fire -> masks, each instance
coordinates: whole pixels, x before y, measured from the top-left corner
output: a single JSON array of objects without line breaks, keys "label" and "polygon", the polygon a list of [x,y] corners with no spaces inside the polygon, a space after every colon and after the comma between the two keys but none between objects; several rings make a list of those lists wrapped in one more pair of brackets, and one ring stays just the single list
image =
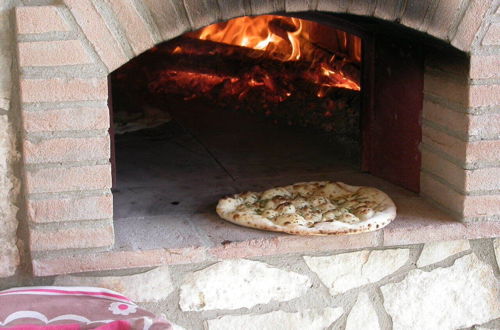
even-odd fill
[{"label": "fire", "polygon": [[[162,70],[156,79],[149,86],[155,93],[180,93],[186,100],[202,96],[219,99],[228,98],[251,101],[257,99],[265,101],[263,106],[281,103],[296,94],[306,84],[306,89],[315,88],[312,94],[321,99],[328,96],[331,90],[338,88],[360,91],[361,38],[314,22],[296,18],[271,15],[253,17],[242,17],[211,25],[183,36],[166,44],[162,50],[172,57],[169,61],[182,63],[178,67]],[[190,65],[182,65],[187,61]]]},{"label": "fire", "polygon": [[[263,15],[254,17],[241,17],[222,23],[214,24],[188,34],[190,37],[258,50],[265,51],[267,55],[285,61],[310,61],[312,69],[319,62],[319,74],[329,78],[327,81],[317,83],[324,86],[337,87],[360,90],[360,82],[346,77],[341,68],[339,70],[330,64],[318,50],[322,46],[314,33],[318,31],[319,24],[310,21],[294,18],[271,15]],[[342,31],[335,30],[342,51],[347,49],[355,62],[361,62],[361,39]]]}]

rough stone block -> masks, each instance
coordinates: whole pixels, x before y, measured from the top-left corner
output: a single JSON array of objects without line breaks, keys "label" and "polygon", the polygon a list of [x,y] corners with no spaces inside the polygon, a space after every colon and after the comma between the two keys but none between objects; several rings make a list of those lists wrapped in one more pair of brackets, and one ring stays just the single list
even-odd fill
[{"label": "rough stone block", "polygon": [[500,285],[493,272],[490,265],[484,263],[473,254],[469,254],[455,261],[452,267],[444,268],[437,268],[431,271],[411,270],[403,281],[385,285],[381,287],[385,309],[392,319],[394,329],[406,329],[410,330],[423,329],[452,329],[467,328],[477,324],[481,324],[500,317]]},{"label": "rough stone block", "polygon": [[71,30],[70,26],[67,24],[59,13],[56,6],[20,6],[16,8],[16,19],[17,33],[22,34],[38,34],[50,32],[62,32]]},{"label": "rough stone block", "polygon": [[450,241],[434,242],[426,243],[423,248],[417,262],[417,267],[424,267],[428,265],[436,263],[445,259],[451,256],[470,249],[470,245],[468,240],[453,240],[455,241]]},{"label": "rough stone block", "polygon": [[346,253],[330,256],[314,257],[304,256],[304,260],[310,269],[317,274],[322,283],[329,289],[331,295],[334,296],[346,292],[351,289],[376,282],[400,269],[409,259],[409,249],[389,249],[387,250],[364,250],[350,253]]},{"label": "rough stone block", "polygon": [[107,82],[107,78],[72,78],[68,79],[62,78],[52,78],[48,79],[21,79],[20,85],[22,101],[27,103],[34,102],[54,102],[73,101],[96,100],[107,100],[108,96]]},{"label": "rough stone block", "polygon": [[351,330],[366,329],[379,330],[380,327],[377,314],[369,297],[365,292],[361,292],[358,297],[347,318],[345,330]]},{"label": "rough stone block", "polygon": [[312,284],[311,280],[306,276],[272,267],[264,263],[242,259],[223,261],[194,273],[186,278],[180,289],[180,306],[182,311],[196,311],[220,309],[229,309],[250,308],[258,304],[265,304],[273,300],[281,302],[286,301],[302,296],[309,289]]},{"label": "rough stone block", "polygon": [[68,249],[88,248],[99,247],[106,247],[110,246],[114,243],[113,226],[111,220],[95,226],[76,226],[72,228],[59,228],[56,230],[48,230],[44,229],[30,228],[30,245],[31,251],[44,251]]},{"label": "rough stone block", "polygon": [[92,166],[68,167],[60,167],[44,168],[26,171],[26,187],[28,193],[63,192],[70,191],[88,190],[109,189],[111,186],[111,170],[110,165],[96,165]]},{"label": "rough stone block", "polygon": [[342,315],[343,311],[342,307],[333,308],[328,307],[321,309],[307,309],[296,312],[275,311],[262,314],[236,315],[226,315],[215,319],[207,320],[208,329],[213,330],[242,329],[248,329],[250,324],[255,329],[277,329],[298,330],[302,329],[315,330],[319,330],[326,329]]},{"label": "rough stone block", "polygon": [[152,35],[149,30],[147,24],[139,14],[133,3],[120,0],[106,0],[111,6],[121,26],[125,32],[128,39],[133,50],[136,55],[140,54],[145,51],[154,46],[155,42]]},{"label": "rough stone block", "polygon": [[116,40],[108,29],[104,20],[97,11],[90,0],[63,0],[71,11],[73,15],[88,39],[92,44],[102,60],[111,72],[112,71],[127,62],[128,58],[121,47],[118,41]]},{"label": "rough stone block", "polygon": [[78,196],[62,197],[55,199],[43,199],[33,200],[29,199],[27,202],[27,208],[29,220],[36,223],[43,223],[63,221],[93,220],[102,219],[109,219],[113,217],[113,198],[111,194],[96,196]]},{"label": "rough stone block", "polygon": [[[497,264],[500,268],[500,238],[496,238],[495,240],[494,238],[494,249],[496,257]],[[500,11],[500,6],[499,9]]]},{"label": "rough stone block", "polygon": [[79,40],[64,40],[60,41],[22,42],[18,44],[19,52],[19,62],[21,67],[32,66],[54,66],[88,64],[93,63],[93,61]]},{"label": "rough stone block", "polygon": [[110,140],[108,135],[102,137],[80,138],[65,138],[43,139],[38,139],[35,141],[25,140],[23,152],[25,163],[36,163],[75,162],[80,161],[109,159],[110,155]]},{"label": "rough stone block", "polygon": [[109,109],[105,106],[101,107],[88,107],[46,110],[42,111],[23,111],[23,125],[25,130],[29,133],[41,132],[95,130],[103,130],[109,128]]},{"label": "rough stone block", "polygon": [[55,278],[54,285],[59,286],[85,286],[100,287],[119,292],[130,299],[135,302],[156,302],[167,298],[175,289],[170,276],[170,272],[168,266],[163,266],[149,271],[132,275],[116,276],[61,276]]}]

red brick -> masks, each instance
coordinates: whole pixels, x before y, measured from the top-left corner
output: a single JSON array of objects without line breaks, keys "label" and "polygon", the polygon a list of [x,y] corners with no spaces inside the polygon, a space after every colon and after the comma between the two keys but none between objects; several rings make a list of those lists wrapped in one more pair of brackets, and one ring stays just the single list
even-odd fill
[{"label": "red brick", "polygon": [[155,42],[147,27],[146,23],[138,13],[132,2],[127,2],[120,0],[108,0],[112,7],[121,26],[125,32],[132,48],[135,54],[139,54],[154,46]]},{"label": "red brick", "polygon": [[430,172],[435,175],[446,181],[458,189],[463,191],[465,188],[465,170],[462,168],[444,159],[438,155],[428,151],[424,149],[421,152],[422,157],[422,161],[421,165],[423,170]]},{"label": "red brick", "polygon": [[436,73],[430,73],[426,72],[424,76],[424,93],[429,94],[435,95],[445,99],[451,102],[458,103],[464,105],[468,105],[468,87],[469,87],[465,81],[463,82],[448,76],[443,75],[439,75]]},{"label": "red brick", "polygon": [[107,189],[111,188],[111,169],[110,165],[95,165],[94,166],[64,167],[45,168],[26,171],[26,185],[28,193],[63,192],[68,191],[90,190]]},{"label": "red brick", "polygon": [[24,141],[24,147],[23,152],[25,163],[48,163],[78,161],[110,159],[110,143],[109,136],[103,137],[81,138],[64,138],[44,139],[34,142],[27,140]]},{"label": "red brick", "polygon": [[157,26],[163,40],[168,40],[180,35],[190,29],[190,23],[186,16],[184,7],[182,1],[169,1],[147,0],[143,0],[143,1],[149,9],[152,16]]},{"label": "red brick", "polygon": [[457,112],[449,109],[444,106],[425,99],[424,98],[423,109],[423,118],[433,122],[465,136],[467,136],[468,122],[468,115],[464,113]]},{"label": "red brick", "polygon": [[60,41],[23,42],[18,44],[19,50],[19,58],[20,66],[52,66],[69,65],[88,64],[93,62],[91,58],[79,40],[64,40]]},{"label": "red brick", "polygon": [[44,251],[70,249],[103,247],[107,247],[114,244],[114,235],[112,222],[108,222],[103,225],[94,227],[88,226],[77,226],[73,228],[59,228],[56,230],[49,230],[30,228],[30,245],[31,251]]},{"label": "red brick", "polygon": [[[287,13],[288,12],[312,11],[316,9],[315,6],[315,1],[289,0],[285,0],[285,5]],[[228,8],[229,10],[223,10],[224,7],[221,6],[221,11],[223,14],[223,18],[227,16],[224,16],[224,12],[230,11],[230,9]],[[242,11],[243,16],[244,14],[243,8],[239,10]],[[224,6],[226,7],[230,7],[226,5]]]},{"label": "red brick", "polygon": [[495,105],[500,105],[500,85],[470,85],[470,107],[486,106]]},{"label": "red brick", "polygon": [[435,241],[443,241],[467,238],[468,234],[465,225],[444,212],[418,198],[410,198],[397,201],[398,214],[395,220],[383,228],[383,246],[393,246],[425,243]]},{"label": "red brick", "polygon": [[484,168],[472,170],[465,171],[466,179],[466,184],[465,188],[467,192],[475,191],[500,190],[500,167],[494,167],[492,168]]},{"label": "red brick", "polygon": [[34,275],[37,276],[44,276],[73,273],[103,270],[126,269],[134,268],[151,267],[167,264],[182,264],[206,262],[208,260],[206,252],[206,248],[185,248],[181,249],[163,249],[147,250],[125,251],[114,251],[86,254],[52,257],[44,257],[34,258],[32,262]]},{"label": "red brick", "polygon": [[96,10],[90,0],[64,0],[64,1],[73,14],[73,15],[88,39],[92,44],[102,60],[111,72],[112,71],[127,62],[128,58],[118,42],[114,38],[108,29],[105,22]]},{"label": "red brick", "polygon": [[[192,29],[196,30],[205,26],[215,23],[220,19],[219,6],[217,0],[206,0],[202,1],[196,0],[183,0],[184,5],[188,16],[190,19],[192,25]],[[274,8],[276,8],[270,12],[277,11],[284,11],[284,1],[275,1],[265,0],[264,3],[275,4]],[[258,2],[263,2],[258,0],[257,1],[253,0],[252,3],[252,9],[253,7],[253,3]],[[279,7],[275,6],[279,2]]]},{"label": "red brick", "polygon": [[70,79],[58,78],[53,78],[49,79],[22,79],[20,84],[21,90],[21,97],[23,102],[51,102],[72,101],[95,100],[107,100],[108,95],[107,84],[107,78],[92,78],[84,79],[74,78]]},{"label": "red brick", "polygon": [[362,0],[353,0],[350,5],[349,8],[349,13],[355,14],[358,15],[370,15],[373,10],[373,7],[374,1]]},{"label": "red brick", "polygon": [[406,4],[401,21],[401,24],[415,29],[420,30],[424,22],[424,19],[427,12],[428,7],[431,6],[432,1],[408,1]]},{"label": "red brick", "polygon": [[460,161],[465,161],[465,153],[467,142],[461,140],[446,133],[439,130],[433,128],[427,125],[422,125],[422,142],[427,145],[444,153]]},{"label": "red brick", "polygon": [[500,55],[489,55],[481,56],[473,55],[471,57],[470,74],[470,78],[474,79],[478,79],[485,78],[483,79],[494,78],[500,78]]},{"label": "red brick", "polygon": [[63,197],[55,199],[35,200],[27,200],[28,210],[28,214],[30,221],[37,223],[44,223],[64,221],[92,220],[105,219],[109,219],[113,217],[113,198],[111,194],[97,196],[69,197]]},{"label": "red brick", "polygon": [[382,19],[387,20],[393,21],[397,19],[398,18],[400,5],[402,1],[400,0],[388,0],[386,1],[377,1],[377,7],[376,7],[374,16]]},{"label": "red brick", "polygon": [[434,10],[433,17],[426,32],[440,39],[446,39],[454,21],[459,13],[460,13],[459,9],[461,5],[462,0],[449,0],[445,1],[440,1],[436,9]]},{"label": "red brick", "polygon": [[349,2],[347,1],[338,1],[324,0],[320,0],[318,1],[317,10],[319,11],[334,12],[347,12],[349,4]]},{"label": "red brick", "polygon": [[492,114],[472,115],[469,116],[469,136],[485,136],[487,137],[500,136],[500,114],[496,114]]},{"label": "red brick", "polygon": [[465,197],[463,215],[464,213],[464,217],[483,217],[500,215],[500,194],[495,195],[490,195],[480,196],[470,195]]},{"label": "red brick", "polygon": [[455,191],[451,188],[437,181],[426,173],[421,173],[421,178],[420,182],[421,186],[421,191],[425,196],[430,198],[446,208],[457,213],[461,213],[463,209],[463,204],[465,196]]},{"label": "red brick", "polygon": [[457,31],[451,42],[453,46],[467,52],[471,49],[471,45],[475,37],[477,32],[483,21],[484,16],[486,12],[490,6],[492,0],[470,0],[464,16],[457,29]]},{"label": "red brick", "polygon": [[23,111],[23,121],[24,129],[28,132],[68,131],[91,130],[101,130],[109,128],[109,110],[106,106],[93,108],[88,107],[61,109],[55,109],[40,111]]},{"label": "red brick", "polygon": [[426,71],[435,71],[431,73],[438,76],[443,73],[450,74],[455,77],[448,79],[453,79],[457,82],[461,82],[463,87],[467,87],[468,86],[470,59],[466,54],[455,49],[444,49],[437,52],[427,52],[425,61]]},{"label": "red brick", "polygon": [[[443,241],[463,239],[474,239],[495,237],[500,235],[500,221],[479,221],[466,223],[455,221],[434,207],[420,204],[416,198],[405,201],[405,205],[398,205],[398,217],[391,223],[387,226],[383,228],[384,234],[384,246],[394,246],[401,245],[418,244],[437,241]],[[407,212],[410,208],[414,212]]]},{"label": "red brick", "polygon": [[[221,20],[226,20],[237,17],[244,16],[246,15],[245,8],[245,4],[241,1],[235,1],[231,2],[227,1],[218,1],[221,15]],[[289,2],[284,5],[287,6],[290,2],[290,7],[287,7],[287,11],[303,11],[301,8],[308,5],[308,4],[301,1],[287,0],[285,1]]]},{"label": "red brick", "polygon": [[22,7],[16,7],[16,17],[17,33],[22,34],[37,34],[51,32],[70,31],[70,28],[59,13],[56,6],[42,6]]},{"label": "red brick", "polygon": [[500,140],[481,140],[483,141],[469,142],[466,147],[466,157],[465,161],[469,164],[494,163],[498,163],[500,159]]},{"label": "red brick", "polygon": [[488,29],[482,41],[483,46],[484,45],[500,45],[500,23],[492,23]]}]

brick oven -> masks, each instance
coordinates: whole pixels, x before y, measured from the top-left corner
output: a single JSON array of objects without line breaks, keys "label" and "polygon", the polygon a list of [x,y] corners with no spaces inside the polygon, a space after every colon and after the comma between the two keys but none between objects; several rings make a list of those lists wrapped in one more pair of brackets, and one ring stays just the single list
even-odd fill
[{"label": "brick oven", "polygon": [[[43,1],[15,7],[16,81],[19,87],[13,106],[19,109],[22,151],[20,235],[27,235],[26,251],[34,274],[40,276],[99,270],[146,267],[164,264],[189,263],[240,257],[423,243],[437,240],[492,237],[500,235],[500,23],[499,1],[402,1],[298,1],[149,0],[119,1],[66,0],[61,2]],[[226,225],[215,219],[208,207],[220,195],[234,192],[224,186],[213,186],[213,195],[200,197],[206,203],[178,213],[178,196],[159,199],[147,196],[150,187],[139,193],[135,186],[120,187],[120,175],[130,175],[138,181],[152,180],[124,165],[125,171],[120,174],[120,164],[133,163],[133,158],[122,158],[117,149],[118,186],[112,191],[115,138],[109,129],[113,118],[109,77],[126,63],[157,45],[211,24],[241,16],[268,14],[313,20],[359,36],[363,41],[362,100],[362,157],[358,168],[328,172],[330,176],[357,184],[372,184],[389,192],[398,206],[398,218],[382,231],[351,236],[306,238],[262,233]],[[319,176],[314,167],[307,174],[295,172],[285,179],[311,179]],[[257,183],[243,180],[241,189],[259,187]],[[270,174],[262,184],[280,183],[279,179]]]}]

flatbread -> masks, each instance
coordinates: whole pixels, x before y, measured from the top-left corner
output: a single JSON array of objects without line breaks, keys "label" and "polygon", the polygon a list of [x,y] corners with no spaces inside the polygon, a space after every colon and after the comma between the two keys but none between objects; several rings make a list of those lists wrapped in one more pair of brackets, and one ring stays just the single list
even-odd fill
[{"label": "flatbread", "polygon": [[320,181],[316,182],[304,182],[282,187],[277,187],[261,192],[249,192],[238,194],[219,200],[216,210],[220,217],[238,225],[265,230],[281,232],[298,235],[341,235],[367,232],[377,230],[389,224],[396,216],[396,207],[393,201],[383,192],[375,188],[362,186],[352,186],[339,182]]}]

